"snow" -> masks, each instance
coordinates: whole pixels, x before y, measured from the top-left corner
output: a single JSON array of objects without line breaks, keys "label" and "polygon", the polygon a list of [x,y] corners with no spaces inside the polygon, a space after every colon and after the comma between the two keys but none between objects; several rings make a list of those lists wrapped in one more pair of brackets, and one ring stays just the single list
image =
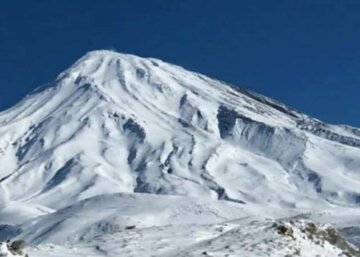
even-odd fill
[{"label": "snow", "polygon": [[[54,81],[34,91],[15,106],[0,115],[0,223],[10,225],[0,231],[0,240],[10,235],[25,239],[32,245],[39,247],[37,254],[74,255],[68,244],[81,245],[81,251],[90,256],[97,253],[89,244],[98,238],[102,240],[101,249],[105,247],[116,256],[129,256],[136,248],[113,249],[112,243],[133,231],[122,231],[126,226],[135,225],[140,234],[149,238],[148,244],[141,253],[157,251],[164,247],[164,257],[167,253],[191,256],[186,247],[196,247],[196,252],[202,251],[208,240],[221,248],[220,241],[235,244],[234,240],[244,240],[244,235],[231,232],[219,235],[211,230],[220,224],[236,219],[249,217],[260,223],[267,218],[274,219],[299,215],[306,215],[317,222],[325,220],[339,228],[357,227],[359,217],[360,187],[359,173],[360,161],[360,130],[346,126],[329,125],[289,108],[282,104],[257,94],[153,58],[145,58],[108,51],[93,51],[81,58]],[[180,235],[173,239],[183,244],[168,246],[158,246],[156,239],[158,234],[160,244],[165,237],[179,230]],[[229,254],[226,250],[203,250],[214,256]],[[232,251],[238,255],[251,254],[241,247]],[[192,227],[198,229],[190,237],[186,231]],[[260,246],[264,239],[253,230]],[[261,256],[262,245],[254,256]],[[300,246],[306,248],[309,242],[304,241]],[[285,253],[275,251],[272,256]],[[42,244],[55,243],[54,247]],[[252,230],[247,224],[245,230]],[[265,228],[259,225],[259,231]]]},{"label": "snow", "polygon": [[[350,251],[353,246],[349,245],[350,249],[342,246],[338,247],[331,240],[327,239],[328,226],[318,226],[316,234],[309,233],[309,226],[310,222],[305,220],[289,221],[278,223],[270,220],[250,222],[246,219],[229,222],[209,225],[191,225],[156,227],[129,230],[113,233],[86,243],[80,243],[75,246],[45,245],[31,249],[29,253],[33,256],[136,256],[173,256],[260,256],[303,256],[310,257],[325,256],[329,257],[343,256]],[[291,229],[291,234],[287,235],[279,233],[277,226],[282,224]]]}]

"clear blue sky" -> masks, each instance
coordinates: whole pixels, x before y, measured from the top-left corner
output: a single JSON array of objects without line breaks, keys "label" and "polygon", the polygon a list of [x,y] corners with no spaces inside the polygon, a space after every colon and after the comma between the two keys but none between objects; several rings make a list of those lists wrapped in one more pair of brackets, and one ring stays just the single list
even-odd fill
[{"label": "clear blue sky", "polygon": [[334,0],[250,0],[246,1],[238,0],[137,0],[102,1],[98,0],[0,0],[0,111],[14,104],[34,88],[55,78],[58,73],[66,68],[87,51],[98,49],[110,49],[139,55],[156,57],[252,90],[274,98],[306,113],[331,123],[342,123],[360,126],[360,1]]}]

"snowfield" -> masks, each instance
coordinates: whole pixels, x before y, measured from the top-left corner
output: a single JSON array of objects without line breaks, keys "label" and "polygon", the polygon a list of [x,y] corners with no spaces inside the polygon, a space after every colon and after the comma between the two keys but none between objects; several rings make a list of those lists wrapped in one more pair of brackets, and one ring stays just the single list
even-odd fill
[{"label": "snowfield", "polygon": [[[359,256],[354,247],[346,242],[331,228],[325,226],[317,227],[310,222],[303,220],[277,223],[273,221],[251,222],[239,220],[226,223],[207,225],[201,225],[197,224],[184,226],[154,227],[143,229],[137,229],[114,233],[98,238],[86,243],[81,243],[76,246],[41,245],[30,250],[30,256],[138,256],[185,256],[260,256],[304,256],[313,257],[324,256],[328,257],[349,256]],[[286,228],[285,232],[281,232],[280,228]]]},{"label": "snowfield", "polygon": [[[145,58],[108,51],[92,51],[80,59],[54,81],[35,90],[14,107],[0,114],[0,240],[19,238],[28,241],[30,256],[290,256],[339,256],[346,253],[350,256],[359,256],[356,250],[343,249],[335,242],[324,239],[324,233],[309,236],[306,227],[312,219],[316,224],[333,224],[349,242],[360,246],[360,207],[360,129],[326,124],[275,101],[257,94],[153,58]],[[277,224],[290,216],[293,236],[279,234]]]}]

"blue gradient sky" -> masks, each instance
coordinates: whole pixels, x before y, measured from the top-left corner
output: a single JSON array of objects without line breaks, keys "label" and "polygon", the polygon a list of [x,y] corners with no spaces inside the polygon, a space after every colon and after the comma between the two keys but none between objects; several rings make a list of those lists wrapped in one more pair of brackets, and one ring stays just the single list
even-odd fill
[{"label": "blue gradient sky", "polygon": [[1,0],[0,5],[0,111],[14,104],[36,87],[55,78],[59,73],[88,51],[98,49],[110,49],[139,55],[156,57],[231,83],[250,89],[271,97],[313,116],[332,123],[345,123],[360,127],[360,72],[360,1],[312,0],[279,0],[275,1],[261,0],[242,1],[188,0],[137,0],[110,1],[74,0],[41,0],[31,1]]}]

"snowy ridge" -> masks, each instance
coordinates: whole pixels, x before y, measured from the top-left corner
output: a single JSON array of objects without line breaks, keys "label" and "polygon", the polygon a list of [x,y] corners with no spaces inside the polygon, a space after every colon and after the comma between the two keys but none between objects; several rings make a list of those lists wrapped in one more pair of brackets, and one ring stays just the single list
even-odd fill
[{"label": "snowy ridge", "polygon": [[[82,238],[100,236],[93,231],[101,220],[94,219],[94,208],[78,208],[85,203],[101,203],[104,196],[110,204],[104,207],[105,216],[100,219],[111,227],[126,226],[126,212],[120,206],[124,200],[140,206],[134,213],[145,213],[143,218],[133,221],[142,227],[171,225],[172,219],[165,215],[162,223],[146,222],[147,210],[154,208],[158,216],[161,211],[154,202],[163,201],[176,209],[188,204],[190,209],[201,208],[197,215],[191,217],[187,223],[213,223],[250,215],[259,216],[265,210],[270,217],[283,217],[307,212],[320,213],[324,211],[333,214],[340,210],[347,216],[348,209],[358,213],[357,205],[360,201],[360,129],[326,124],[263,96],[152,58],[145,58],[108,51],[95,51],[87,54],[58,76],[55,81],[35,90],[14,107],[0,114],[0,218],[11,227],[11,234],[25,237],[33,243],[76,241]],[[187,219],[185,210],[179,217],[179,224]],[[222,209],[220,219],[214,219],[212,215]],[[85,218],[83,223],[76,218],[75,212]],[[10,233],[8,227],[5,232],[0,229],[0,237]],[[73,231],[71,224],[78,224]]]},{"label": "snowy ridge", "polygon": [[106,235],[105,237],[97,238],[90,242],[78,244],[77,247],[43,245],[31,250],[30,254],[37,256],[100,256],[104,255],[111,256],[161,256],[165,257],[184,256],[295,256],[311,257],[324,256],[330,257],[347,256],[359,256],[359,253],[355,247],[344,240],[330,225],[318,225],[306,220],[274,221],[270,220],[251,222],[244,220],[236,220],[228,222],[208,225],[183,225],[175,227],[154,227],[143,229],[126,230]]}]

